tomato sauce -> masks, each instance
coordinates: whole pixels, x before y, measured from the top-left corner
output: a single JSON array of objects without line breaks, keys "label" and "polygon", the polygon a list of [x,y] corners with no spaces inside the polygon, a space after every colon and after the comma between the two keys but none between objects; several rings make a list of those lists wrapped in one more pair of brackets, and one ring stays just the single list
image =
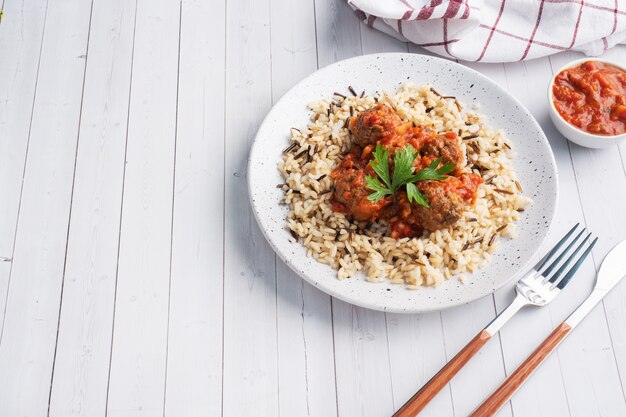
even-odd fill
[{"label": "tomato sauce", "polygon": [[[354,220],[373,222],[379,220],[388,221],[391,237],[395,239],[418,236],[425,230],[436,230],[448,227],[456,222],[460,217],[467,204],[474,204],[478,187],[483,181],[480,175],[463,171],[461,165],[464,161],[464,156],[459,139],[454,131],[440,135],[426,126],[414,126],[401,120],[392,109],[380,104],[363,112],[356,122],[351,122],[351,128],[354,132],[352,145],[350,149],[330,175],[334,181],[333,194],[331,201],[333,211],[343,213]],[[393,174],[395,153],[410,145],[418,152],[413,161],[414,172],[419,172],[441,157],[442,163],[456,164],[456,169],[449,173],[445,179],[418,181],[416,185],[428,201],[429,206],[423,206],[409,200],[405,188],[396,190],[395,195],[385,195],[376,200],[369,200],[373,190],[367,186],[366,177],[378,178],[372,166],[373,152],[379,144],[388,151],[389,176]]]},{"label": "tomato sauce", "polygon": [[586,132],[597,135],[618,135],[626,132],[626,71],[612,65],[595,61],[588,61],[577,66],[563,70],[555,78],[553,88],[554,105],[561,116],[569,123]]}]

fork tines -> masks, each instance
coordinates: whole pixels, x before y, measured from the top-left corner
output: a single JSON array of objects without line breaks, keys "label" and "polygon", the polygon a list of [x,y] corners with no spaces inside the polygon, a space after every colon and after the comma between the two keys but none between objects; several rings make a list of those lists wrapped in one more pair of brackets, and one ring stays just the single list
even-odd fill
[{"label": "fork tines", "polygon": [[[572,277],[592,250],[598,239],[597,237],[588,244],[591,234],[587,232],[584,227],[578,233],[567,245],[561,252],[561,249],[568,241],[570,237],[580,225],[578,222],[552,249],[538,266],[536,271],[546,280],[543,282],[550,282],[552,286],[562,290],[568,284]],[[577,259],[571,268],[566,272],[567,267],[576,259]],[[578,253],[586,246],[586,248],[581,255],[577,258]],[[572,250],[577,243],[577,245],[573,251]],[[553,272],[558,267],[555,273]]]}]

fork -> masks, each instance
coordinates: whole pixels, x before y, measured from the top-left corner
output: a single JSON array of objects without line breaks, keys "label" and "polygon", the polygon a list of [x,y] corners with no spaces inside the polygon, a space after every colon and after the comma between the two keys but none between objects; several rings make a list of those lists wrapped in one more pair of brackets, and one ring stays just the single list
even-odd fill
[{"label": "fork", "polygon": [[[539,306],[544,306],[552,301],[563,289],[569,282],[584,260],[589,254],[597,239],[596,237],[577,259],[577,256],[591,237],[591,233],[586,234],[586,229],[582,228],[572,240],[568,243],[569,238],[578,228],[580,224],[576,223],[565,235],[548,253],[543,259],[522,278],[516,283],[516,296],[512,303],[479,333],[451,360],[393,415],[393,417],[412,417],[418,414],[435,396],[484,345],[495,334],[523,307],[530,305]],[[568,270],[566,269],[576,257],[576,263]],[[567,244],[562,251],[562,247]]]}]

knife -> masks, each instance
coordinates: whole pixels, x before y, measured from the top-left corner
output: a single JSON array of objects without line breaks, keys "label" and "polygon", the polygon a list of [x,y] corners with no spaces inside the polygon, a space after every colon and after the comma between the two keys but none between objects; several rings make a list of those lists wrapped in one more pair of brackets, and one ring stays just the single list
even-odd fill
[{"label": "knife", "polygon": [[589,296],[569,317],[554,330],[528,358],[509,376],[499,388],[495,391],[472,413],[470,417],[490,417],[495,415],[498,411],[521,386],[546,358],[560,343],[591,311],[616,284],[626,276],[626,239],[614,247],[606,256],[599,270],[594,288]]}]

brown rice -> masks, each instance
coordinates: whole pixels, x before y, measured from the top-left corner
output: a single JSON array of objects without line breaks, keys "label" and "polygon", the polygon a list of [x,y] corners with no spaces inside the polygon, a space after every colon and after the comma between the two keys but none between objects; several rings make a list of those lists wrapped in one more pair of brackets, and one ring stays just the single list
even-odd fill
[{"label": "brown rice", "polygon": [[[514,238],[516,234],[515,222],[530,200],[521,194],[522,188],[512,167],[512,147],[501,131],[495,131],[486,126],[484,116],[471,112],[462,112],[462,107],[456,98],[442,96],[430,86],[416,86],[407,82],[394,94],[384,93],[376,95],[337,94],[309,105],[313,113],[308,128],[292,129],[291,141],[286,148],[279,168],[285,181],[278,185],[285,191],[284,202],[290,209],[286,224],[293,236],[307,248],[307,254],[336,269],[339,280],[352,277],[359,271],[364,271],[367,280],[373,282],[391,281],[414,289],[424,285],[435,285],[455,275],[465,282],[464,272],[473,272],[487,263],[490,255],[498,246],[500,238]],[[349,148],[351,141],[347,120],[362,111],[375,105],[377,101],[390,105],[402,120],[421,125],[426,125],[441,133],[452,131],[458,135],[461,148],[466,153],[465,170],[481,175],[485,182],[478,189],[476,202],[453,227],[433,232],[426,232],[422,237],[397,239],[389,237],[388,225],[381,221],[371,223],[349,221],[343,214],[332,211],[329,202],[334,181],[328,176]]]}]

